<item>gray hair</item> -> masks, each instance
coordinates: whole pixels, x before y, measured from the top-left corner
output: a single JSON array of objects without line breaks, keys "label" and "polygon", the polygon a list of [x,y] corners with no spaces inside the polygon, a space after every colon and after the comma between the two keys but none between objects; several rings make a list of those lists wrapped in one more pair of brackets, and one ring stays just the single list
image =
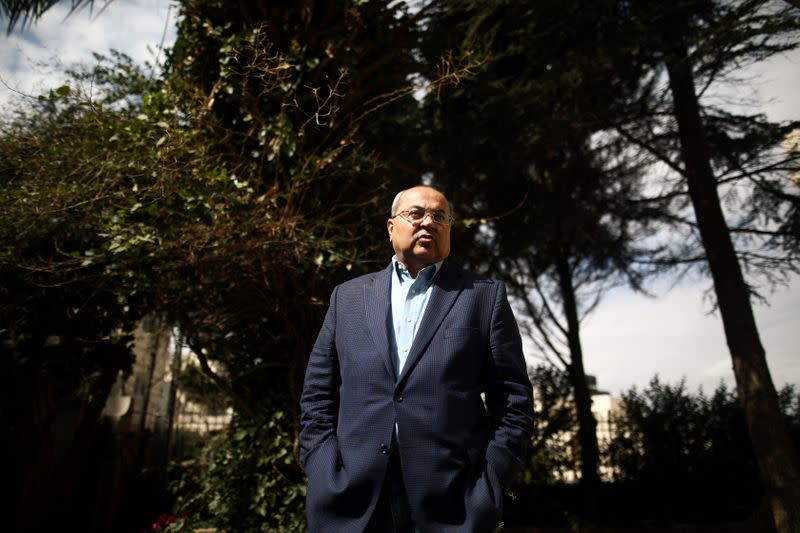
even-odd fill
[{"label": "gray hair", "polygon": [[397,215],[397,211],[399,207],[402,195],[408,189],[406,189],[397,193],[392,203],[391,207],[391,211],[390,213],[391,217],[395,217]]}]

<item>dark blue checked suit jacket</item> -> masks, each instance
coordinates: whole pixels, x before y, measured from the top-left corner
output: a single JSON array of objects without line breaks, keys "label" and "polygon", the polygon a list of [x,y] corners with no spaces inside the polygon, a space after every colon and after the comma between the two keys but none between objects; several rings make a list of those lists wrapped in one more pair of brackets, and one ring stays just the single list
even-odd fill
[{"label": "dark blue checked suit jacket", "polygon": [[503,489],[520,470],[533,423],[531,388],[522,354],[520,336],[502,283],[467,273],[445,262],[435,279],[429,302],[402,372],[396,377],[389,350],[391,265],[383,271],[356,278],[337,287],[308,364],[301,400],[301,459],[308,477],[307,516],[310,532],[363,532],[376,504],[387,467],[395,422],[399,429],[397,444],[408,498],[417,527],[424,532],[492,532],[500,518]]}]

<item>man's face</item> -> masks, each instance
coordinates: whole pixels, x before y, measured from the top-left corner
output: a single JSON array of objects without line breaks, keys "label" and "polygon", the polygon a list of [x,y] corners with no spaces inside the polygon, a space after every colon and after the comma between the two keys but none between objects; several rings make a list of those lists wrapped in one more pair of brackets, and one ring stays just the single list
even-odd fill
[{"label": "man's face", "polygon": [[[451,215],[448,201],[440,192],[428,187],[420,186],[409,189],[402,194],[397,212],[407,216],[396,216],[388,220],[387,225],[389,236],[398,259],[405,264],[414,277],[421,268],[438,262],[446,258],[450,251],[450,225],[434,222],[432,214],[439,211],[447,217]],[[422,210],[428,213],[419,222],[409,222],[408,210]]]}]

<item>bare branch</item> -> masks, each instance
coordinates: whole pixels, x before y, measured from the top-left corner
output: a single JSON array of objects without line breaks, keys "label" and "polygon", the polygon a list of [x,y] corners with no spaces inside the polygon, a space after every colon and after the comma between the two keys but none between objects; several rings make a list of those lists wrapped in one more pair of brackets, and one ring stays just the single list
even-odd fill
[{"label": "bare branch", "polygon": [[204,354],[202,349],[195,350],[193,347],[193,351],[197,357],[203,371],[205,375],[209,377],[224,393],[230,397],[238,411],[245,416],[251,416],[255,414],[252,409],[242,396],[237,393],[229,382],[210,368],[207,356]]}]

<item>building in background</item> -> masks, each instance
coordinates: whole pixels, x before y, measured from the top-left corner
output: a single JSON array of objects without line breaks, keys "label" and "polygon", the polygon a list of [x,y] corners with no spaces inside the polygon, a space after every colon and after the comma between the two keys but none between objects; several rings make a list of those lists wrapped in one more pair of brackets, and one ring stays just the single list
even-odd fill
[{"label": "building in background", "polygon": [[[580,478],[579,460],[580,456],[576,417],[571,392],[565,390],[560,392],[560,396],[548,399],[548,412],[545,412],[543,397],[547,392],[538,389],[534,382],[534,406],[537,416],[537,424],[546,424],[550,422],[549,417],[558,418],[564,409],[571,411],[570,418],[573,422],[568,429],[558,429],[547,436],[543,446],[549,448],[547,469],[549,474],[555,482],[568,483],[577,483]],[[598,443],[601,450],[607,447],[615,432],[614,417],[622,407],[622,399],[597,388],[596,376],[586,375],[592,401],[592,412],[597,423],[596,432]],[[614,473],[612,467],[601,464],[598,471],[602,480],[606,482],[614,481]],[[551,395],[555,391],[549,391]]]},{"label": "building in background", "polygon": [[120,374],[109,395],[102,415],[110,420],[118,432],[146,434],[152,436],[151,453],[165,454],[164,462],[170,458],[182,456],[187,445],[200,441],[210,432],[224,429],[230,422],[233,412],[232,407],[207,405],[197,400],[198,395],[182,389],[180,376],[192,371],[196,376],[199,371],[199,364],[195,355],[183,345],[174,329],[153,318],[148,318],[142,322],[134,333],[134,363],[130,375]]}]

